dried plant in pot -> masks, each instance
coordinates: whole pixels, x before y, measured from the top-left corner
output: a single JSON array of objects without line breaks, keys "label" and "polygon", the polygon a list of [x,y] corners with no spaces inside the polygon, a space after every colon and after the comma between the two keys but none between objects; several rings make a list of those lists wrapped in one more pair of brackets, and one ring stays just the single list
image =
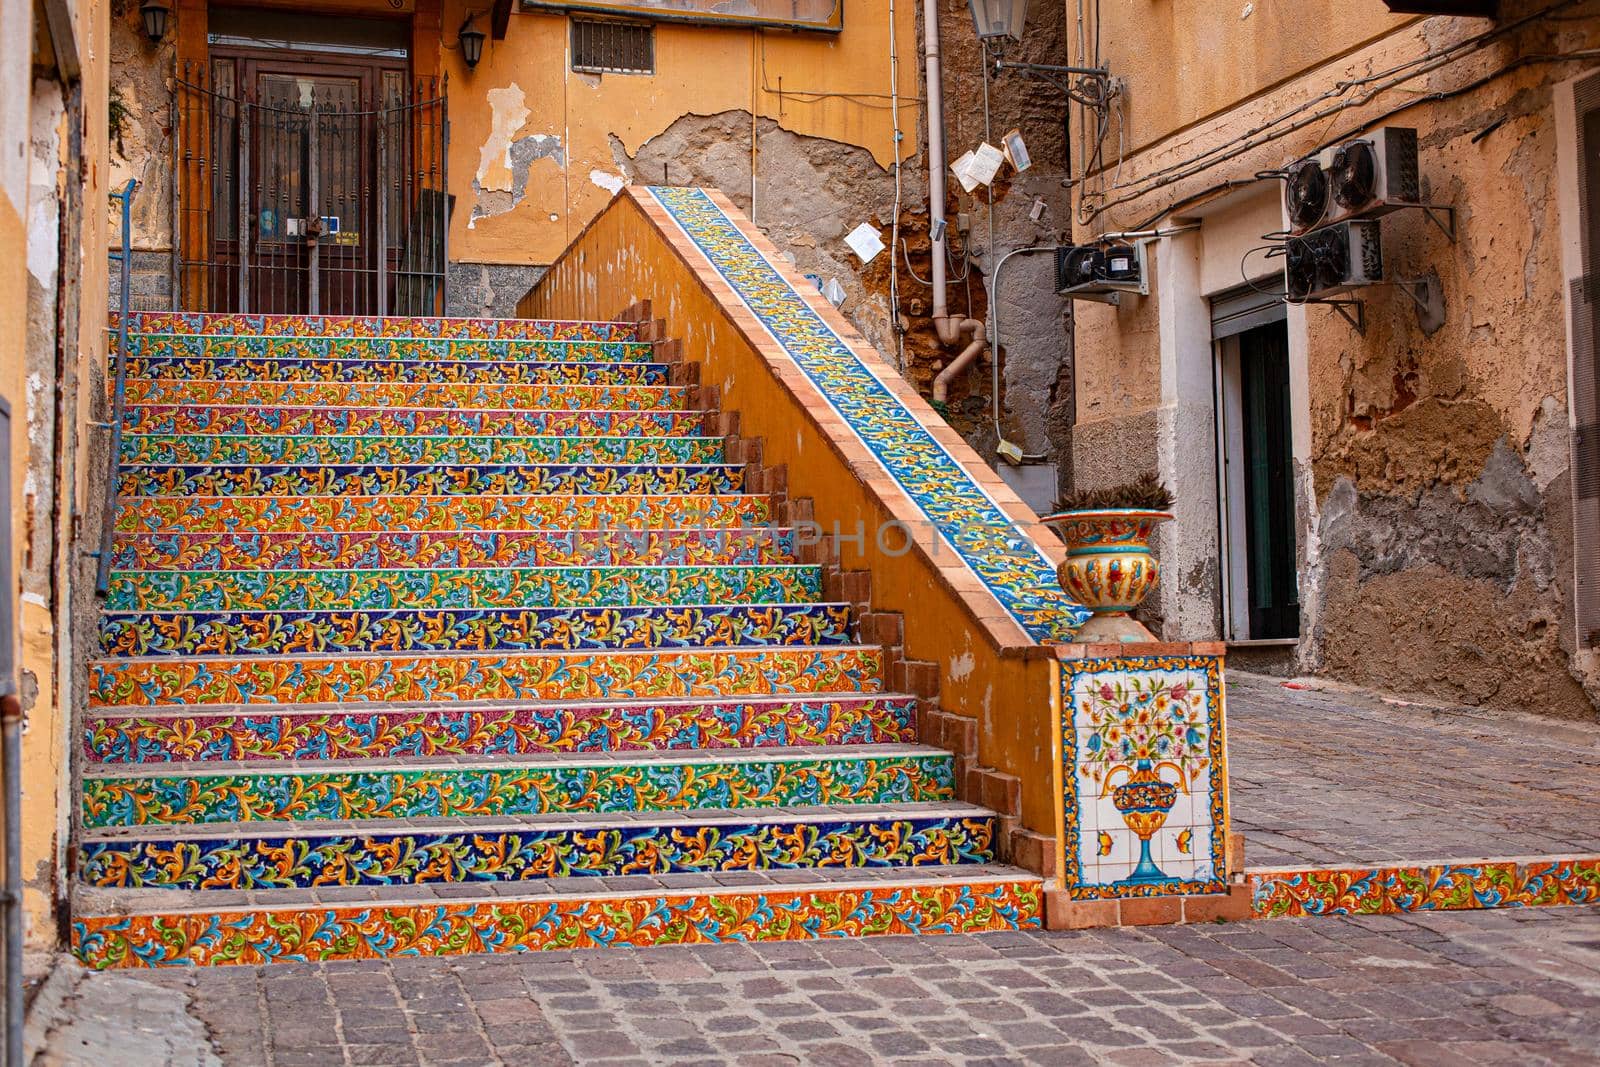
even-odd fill
[{"label": "dried plant in pot", "polygon": [[1159,583],[1159,566],[1150,549],[1149,540],[1157,524],[1171,519],[1172,494],[1154,475],[1146,475],[1135,481],[1102,489],[1077,491],[1057,503],[1055,512],[1042,520],[1059,530],[1067,545],[1067,558],[1056,571],[1063,591],[1093,612],[1094,616],[1079,632],[1079,639],[1133,641],[1153,639],[1147,630],[1128,616]]}]

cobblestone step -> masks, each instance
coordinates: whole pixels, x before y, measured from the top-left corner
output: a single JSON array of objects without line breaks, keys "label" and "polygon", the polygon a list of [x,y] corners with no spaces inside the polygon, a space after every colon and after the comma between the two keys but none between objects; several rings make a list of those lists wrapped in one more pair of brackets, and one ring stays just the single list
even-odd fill
[{"label": "cobblestone step", "polygon": [[767,498],[749,494],[572,495],[520,495],[440,496],[260,497],[131,498],[118,501],[117,528],[119,532],[178,533],[316,533],[542,531],[604,530],[739,529],[766,525],[772,512]]},{"label": "cobblestone step", "polygon": [[562,949],[726,942],[794,941],[871,935],[968,933],[1039,928],[1042,893],[1040,879],[1025,871],[997,864],[878,870],[831,868],[826,873],[810,870],[544,880],[427,887],[366,887],[193,894],[161,890],[75,890],[71,941],[78,958],[91,968],[308,962]]},{"label": "cobblestone step", "polygon": [[768,526],[755,529],[703,530],[607,530],[479,531],[412,533],[277,533],[122,534],[115,537],[113,568],[119,571],[152,570],[355,570],[406,567],[456,568],[486,566],[517,568],[559,566],[661,566],[782,564],[795,562],[795,530]]},{"label": "cobblestone step", "polygon": [[656,700],[486,705],[421,703],[405,705],[357,707],[90,709],[84,728],[83,751],[90,762],[117,765],[276,760],[306,761],[451,755],[512,757],[549,752],[600,753],[760,748],[775,746],[881,744],[914,740],[916,700],[904,694],[790,695],[721,700]]},{"label": "cobblestone step", "polygon": [[464,437],[593,436],[681,437],[699,435],[705,423],[705,412],[690,410],[669,410],[452,408],[443,406],[383,405],[333,407],[307,404],[218,403],[206,398],[191,401],[156,404],[132,403],[127,409],[125,428],[128,434],[227,435],[430,436]]},{"label": "cobblestone step", "polygon": [[431,464],[343,466],[245,464],[204,466],[162,465],[123,465],[117,482],[122,497],[269,496],[363,496],[586,495],[733,494],[744,490],[744,467],[735,465],[488,465]]},{"label": "cobblestone step", "polygon": [[853,638],[849,605],[840,603],[775,603],[563,608],[396,609],[348,611],[131,612],[103,615],[100,626],[101,652],[125,656],[266,655],[384,650],[397,652],[582,650],[848,644]]},{"label": "cobblestone step", "polygon": [[358,823],[238,823],[185,827],[141,826],[87,830],[81,837],[77,873],[84,883],[105,888],[159,887],[201,890],[480,882],[765,869],[828,868],[904,868],[992,862],[994,813],[967,804],[941,803],[772,808],[743,811],[599,814],[577,813],[528,817],[376,819]]},{"label": "cobblestone step", "polygon": [[112,572],[105,607],[107,612],[252,611],[337,611],[440,608],[510,608],[806,603],[821,599],[821,567],[803,564],[764,564],[744,566],[629,567],[445,568],[410,567],[369,570],[147,571]]},{"label": "cobblestone step", "polygon": [[701,437],[553,436],[513,437],[467,436],[204,435],[125,435],[122,445],[122,463],[132,465],[296,464],[301,465],[444,464],[716,464],[724,462],[723,439]]},{"label": "cobblestone step", "polygon": [[650,342],[583,340],[438,338],[279,337],[253,334],[219,335],[137,333],[130,336],[130,356],[153,359],[215,359],[392,361],[433,364],[452,362],[494,363],[549,362],[648,362],[654,359],[656,346]]},{"label": "cobblestone step", "polygon": [[305,406],[360,409],[372,407],[527,410],[611,410],[630,411],[688,409],[689,388],[676,386],[532,384],[487,384],[424,382],[279,382],[131,379],[127,380],[127,403],[141,405],[216,405]]},{"label": "cobblestone step", "polygon": [[954,798],[953,758],[948,752],[918,746],[897,745],[614,754],[553,754],[515,758],[424,758],[321,761],[307,765],[283,763],[173,764],[142,768],[98,768],[83,778],[82,817],[86,828],[288,821],[301,822],[470,816],[525,816],[581,812],[613,813],[751,809],[803,805],[905,804],[950,801]]},{"label": "cobblestone step", "polygon": [[475,700],[591,700],[602,697],[630,699],[773,695],[787,693],[866,693],[878,689],[883,671],[880,647],[844,646],[580,652],[391,654],[101,659],[90,663],[90,707],[135,707]]}]

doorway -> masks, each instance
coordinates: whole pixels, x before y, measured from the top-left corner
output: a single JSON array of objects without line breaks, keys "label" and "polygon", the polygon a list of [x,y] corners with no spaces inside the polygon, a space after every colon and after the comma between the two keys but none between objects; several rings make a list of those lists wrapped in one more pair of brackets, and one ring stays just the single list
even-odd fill
[{"label": "doorway", "polygon": [[[1244,294],[1214,301],[1213,325],[1217,351],[1221,509],[1220,517],[1226,585],[1224,631],[1230,641],[1289,642],[1300,636],[1292,420],[1288,331],[1282,305],[1267,294]],[[1242,315],[1240,304],[1256,304]]]}]

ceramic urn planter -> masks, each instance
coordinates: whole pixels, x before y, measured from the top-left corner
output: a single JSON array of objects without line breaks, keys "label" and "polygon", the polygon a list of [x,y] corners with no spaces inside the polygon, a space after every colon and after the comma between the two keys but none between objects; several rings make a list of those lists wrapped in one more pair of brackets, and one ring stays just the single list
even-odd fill
[{"label": "ceramic urn planter", "polygon": [[1174,517],[1169,512],[1143,509],[1095,509],[1060,512],[1043,519],[1060,531],[1067,546],[1067,559],[1057,568],[1058,579],[1064,591],[1095,614],[1092,624],[1124,619],[1159,583],[1159,566],[1148,545],[1155,526]]}]

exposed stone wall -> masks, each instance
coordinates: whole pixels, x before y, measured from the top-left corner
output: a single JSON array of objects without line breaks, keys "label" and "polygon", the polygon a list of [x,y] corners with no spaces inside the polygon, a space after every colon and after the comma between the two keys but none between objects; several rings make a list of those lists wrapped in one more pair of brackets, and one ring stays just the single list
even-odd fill
[{"label": "exposed stone wall", "polygon": [[502,318],[515,317],[517,303],[545,272],[546,267],[536,266],[451,262],[448,266],[448,290],[445,314],[449,316]]}]

